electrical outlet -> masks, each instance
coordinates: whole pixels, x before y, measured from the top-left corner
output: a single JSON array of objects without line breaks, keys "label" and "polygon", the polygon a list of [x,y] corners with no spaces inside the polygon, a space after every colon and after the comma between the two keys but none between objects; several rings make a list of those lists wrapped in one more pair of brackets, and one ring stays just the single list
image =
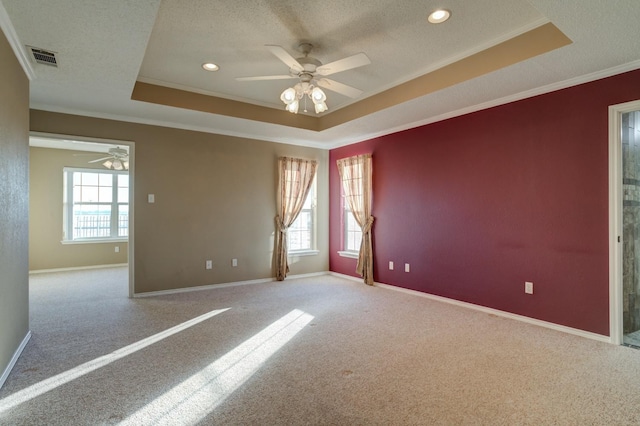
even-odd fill
[{"label": "electrical outlet", "polygon": [[394,263],[393,261],[389,261],[389,270],[394,270]]},{"label": "electrical outlet", "polygon": [[115,246],[115,253],[119,253],[120,251],[120,250],[119,246]]},{"label": "electrical outlet", "polygon": [[148,203],[155,203],[155,195],[153,194],[148,194]]},{"label": "electrical outlet", "polygon": [[533,294],[534,290],[533,289],[533,282],[525,282],[525,293],[528,294]]},{"label": "electrical outlet", "polygon": [[406,273],[410,272],[410,265],[409,263],[405,263],[405,272],[408,272]]},{"label": "electrical outlet", "polygon": [[212,269],[212,260],[206,260],[206,269],[208,270]]},{"label": "electrical outlet", "polygon": [[232,265],[233,267],[237,267],[238,265],[238,260],[234,258],[233,260],[232,258]]}]

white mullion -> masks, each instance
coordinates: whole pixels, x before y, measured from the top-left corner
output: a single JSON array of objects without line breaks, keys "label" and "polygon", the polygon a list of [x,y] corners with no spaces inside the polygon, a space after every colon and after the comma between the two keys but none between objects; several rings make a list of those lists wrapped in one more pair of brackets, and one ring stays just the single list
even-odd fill
[{"label": "white mullion", "polygon": [[118,237],[118,227],[119,207],[117,198],[118,194],[118,173],[112,173],[112,200],[111,204],[110,225],[110,237],[114,238]]},{"label": "white mullion", "polygon": [[65,171],[67,179],[67,190],[66,223],[66,231],[65,239],[70,240],[74,240],[75,238],[73,225],[74,209],[75,202],[73,189],[74,175],[75,172],[71,171]]}]

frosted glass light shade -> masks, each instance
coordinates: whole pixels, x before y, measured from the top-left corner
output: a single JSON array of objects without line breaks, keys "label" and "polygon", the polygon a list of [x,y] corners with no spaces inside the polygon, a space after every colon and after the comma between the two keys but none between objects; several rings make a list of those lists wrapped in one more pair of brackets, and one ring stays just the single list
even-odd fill
[{"label": "frosted glass light shade", "polygon": [[295,113],[297,114],[299,106],[299,104],[298,100],[294,100],[294,101],[287,104],[286,109],[288,112]]},{"label": "frosted glass light shade", "polygon": [[288,88],[282,92],[280,99],[286,104],[288,105],[296,100],[296,98],[297,98],[295,89],[292,88]]},{"label": "frosted glass light shade", "polygon": [[123,170],[123,167],[124,169],[122,162],[119,160],[117,159],[113,161],[113,169],[116,170]]},{"label": "frosted glass light shade", "polygon": [[328,108],[325,102],[319,102],[315,104],[315,111],[318,115],[320,113],[328,110]]},{"label": "frosted glass light shade", "polygon": [[324,92],[318,87],[314,87],[311,93],[311,98],[313,102],[317,104],[318,103],[324,102],[326,100],[326,96]]}]

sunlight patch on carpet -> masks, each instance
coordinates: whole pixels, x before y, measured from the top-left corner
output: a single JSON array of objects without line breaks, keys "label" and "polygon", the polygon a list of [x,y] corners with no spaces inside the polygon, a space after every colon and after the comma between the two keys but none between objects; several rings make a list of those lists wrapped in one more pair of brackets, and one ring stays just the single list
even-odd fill
[{"label": "sunlight patch on carpet", "polygon": [[155,425],[196,424],[212,411],[256,372],[266,360],[281,348],[310,322],[315,317],[296,309],[273,323],[220,358],[154,400],[124,420],[120,425]]},{"label": "sunlight patch on carpet", "polygon": [[5,398],[0,401],[0,414],[69,382],[105,366],[129,355],[212,317],[230,309],[229,307],[224,309],[214,310],[139,341],[108,354],[80,365],[72,369],[54,376],[30,386]]}]

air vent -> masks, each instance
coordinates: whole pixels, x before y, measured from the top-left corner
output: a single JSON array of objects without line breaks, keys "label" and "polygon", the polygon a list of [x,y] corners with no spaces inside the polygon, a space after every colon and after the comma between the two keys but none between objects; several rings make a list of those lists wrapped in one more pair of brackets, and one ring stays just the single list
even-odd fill
[{"label": "air vent", "polygon": [[55,52],[48,51],[30,46],[29,48],[36,63],[58,67],[57,61],[55,56]]}]

